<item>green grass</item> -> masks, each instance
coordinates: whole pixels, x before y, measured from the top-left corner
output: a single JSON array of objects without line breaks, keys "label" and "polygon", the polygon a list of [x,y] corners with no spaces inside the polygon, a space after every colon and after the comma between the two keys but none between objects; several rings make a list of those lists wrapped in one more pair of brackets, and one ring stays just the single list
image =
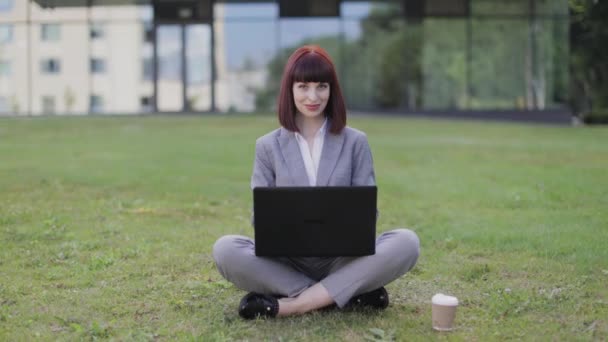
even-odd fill
[{"label": "green grass", "polygon": [[[210,254],[214,240],[227,233],[253,235],[249,222],[251,199],[249,184],[255,138],[276,127],[276,120],[270,116],[145,117],[0,119],[0,340],[56,340],[93,339],[146,340],[354,340],[589,340],[608,340],[608,129],[354,116],[348,123],[367,132],[374,155],[379,192],[379,232],[400,226],[414,229],[421,237],[422,253],[415,270],[388,286],[392,305],[384,312],[355,312],[323,311],[289,319],[240,321],[235,310],[243,293],[219,276]],[[430,325],[430,298],[439,291],[460,297],[456,331],[436,334]]]}]

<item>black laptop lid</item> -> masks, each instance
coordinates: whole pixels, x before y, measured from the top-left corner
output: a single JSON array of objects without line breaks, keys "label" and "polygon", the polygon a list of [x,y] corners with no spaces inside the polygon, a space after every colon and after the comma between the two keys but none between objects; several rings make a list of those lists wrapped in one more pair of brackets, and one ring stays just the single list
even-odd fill
[{"label": "black laptop lid", "polygon": [[377,187],[373,186],[357,186],[355,187],[258,187],[253,190],[254,206],[255,250],[257,256],[285,256],[289,257],[310,256],[354,256],[371,255],[375,253]]}]

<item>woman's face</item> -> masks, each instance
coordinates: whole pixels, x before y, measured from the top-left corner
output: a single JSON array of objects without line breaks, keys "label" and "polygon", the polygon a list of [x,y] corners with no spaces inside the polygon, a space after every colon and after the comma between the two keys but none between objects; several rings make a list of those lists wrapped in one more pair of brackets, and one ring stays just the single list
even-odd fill
[{"label": "woman's face", "polygon": [[330,96],[330,88],[329,83],[323,82],[294,82],[293,87],[294,100],[297,111],[306,117],[316,117],[323,114]]}]

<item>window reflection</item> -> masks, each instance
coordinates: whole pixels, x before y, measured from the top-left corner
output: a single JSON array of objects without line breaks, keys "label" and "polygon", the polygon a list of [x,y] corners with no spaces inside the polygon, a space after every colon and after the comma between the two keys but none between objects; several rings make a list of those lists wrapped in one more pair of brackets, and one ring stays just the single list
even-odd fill
[{"label": "window reflection", "polygon": [[0,22],[22,22],[26,20],[27,16],[27,11],[28,1],[18,0],[0,0]]},{"label": "window reflection", "polygon": [[161,111],[181,111],[184,105],[183,100],[182,65],[182,61],[181,54],[183,49],[181,36],[182,28],[180,25],[163,25],[158,27],[157,34],[157,56],[158,79],[157,83],[158,95],[158,109]]},{"label": "window reflection", "polygon": [[104,100],[102,96],[93,94],[90,96],[89,105],[89,111],[92,113],[102,113],[104,110]]},{"label": "window reflection", "polygon": [[13,38],[13,26],[10,24],[0,24],[0,44],[7,44],[12,42]]},{"label": "window reflection", "polygon": [[0,96],[0,115],[11,114],[8,97],[1,95]]},{"label": "window reflection", "polygon": [[524,109],[532,106],[532,71],[531,46],[528,42],[528,21],[520,19],[484,20],[473,20],[472,27],[471,86],[471,108],[476,109],[504,109],[515,108]]},{"label": "window reflection", "polygon": [[49,95],[43,95],[41,98],[41,103],[42,111],[46,114],[55,114],[56,110],[56,101],[55,96]]},{"label": "window reflection", "polygon": [[93,41],[95,39],[99,39],[103,38],[104,26],[104,24],[100,22],[93,22],[92,24],[91,22],[90,33],[90,37]]},{"label": "window reflection", "polygon": [[[326,48],[334,59],[349,108],[371,110],[480,109],[541,109],[562,108],[569,98],[569,28],[567,0],[512,0],[470,0],[471,19],[449,15],[464,2],[460,0],[445,8],[441,1],[427,1],[425,11],[431,10],[449,17],[404,18],[402,0],[346,1],[341,3],[341,18],[279,18],[278,2],[214,3],[214,26],[202,23],[158,27],[157,45],[158,59],[154,60],[154,28],[152,5],[123,4],[119,6],[107,5],[101,0],[91,0],[92,7],[42,8],[37,1],[0,0],[0,112],[43,114],[47,111],[57,113],[135,113],[157,109],[173,111],[190,110],[209,111],[213,102],[221,112],[271,111],[275,105],[279,81],[286,57],[299,45],[313,43]],[[157,96],[155,100],[154,68],[158,71]],[[215,39],[211,48],[211,28]]]},{"label": "window reflection", "polygon": [[400,17],[401,7],[387,4],[379,6],[372,4],[366,16],[359,19],[349,19],[345,21],[344,30],[343,56],[344,64],[341,70],[342,85],[349,108],[354,109],[370,110],[374,109],[389,110],[404,108],[417,108],[421,102],[422,91],[420,87],[420,60],[422,27],[417,24],[407,24],[404,18]]},{"label": "window reflection", "polygon": [[0,59],[0,77],[6,77],[11,76],[12,72],[12,66],[11,61],[7,60],[4,60]]},{"label": "window reflection", "polygon": [[[228,19],[222,21],[216,20],[216,56],[217,74],[216,88],[217,108],[221,111],[233,111],[250,112],[258,110],[268,110],[273,107],[278,87],[274,68],[271,63],[277,52],[276,43],[276,21],[272,20]],[[216,4],[216,13],[223,13],[219,10]],[[235,12],[238,7],[230,6]]]},{"label": "window reflection", "polygon": [[42,41],[52,42],[53,41],[59,41],[61,38],[60,24],[54,23],[52,24],[42,24],[40,27],[41,30],[40,35]]},{"label": "window reflection", "polygon": [[14,0],[0,0],[0,12],[9,12],[13,10],[14,4]]},{"label": "window reflection", "polygon": [[534,4],[535,10],[537,14],[541,15],[547,15],[560,16],[564,19],[567,19],[568,13],[568,0],[536,0]]},{"label": "window reflection", "polygon": [[568,22],[563,20],[537,19],[534,24],[534,59],[535,79],[531,80],[535,83],[535,95],[537,98],[535,105],[535,109],[540,109],[563,108],[568,100],[569,74],[568,70],[569,66],[566,62],[569,58],[569,48],[568,44],[569,30]]},{"label": "window reflection", "polygon": [[524,16],[530,13],[530,0],[511,0],[507,1],[497,0],[469,0],[471,1],[470,5],[472,14],[475,15],[515,15]]},{"label": "window reflection", "polygon": [[422,54],[420,58],[421,65],[422,99],[422,107],[426,109],[466,109],[468,104],[467,92],[466,51],[466,25],[466,19],[447,19],[425,19],[423,23],[423,31]]},{"label": "window reflection", "polygon": [[61,63],[59,59],[57,58],[45,58],[41,60],[40,67],[40,72],[46,74],[56,74],[60,73],[61,69]]},{"label": "window reflection", "polygon": [[226,2],[224,3],[216,3],[214,6],[214,18],[222,20],[245,19],[273,19],[278,17],[279,10],[277,4],[273,2],[240,3],[232,3]]},{"label": "window reflection", "polygon": [[209,25],[199,24],[192,24],[185,27],[186,46],[185,49],[187,73],[185,82],[186,86],[187,109],[193,111],[207,111],[211,109],[211,50],[210,46],[211,32]]},{"label": "window reflection", "polygon": [[304,19],[281,19],[279,28],[280,32],[280,39],[279,44],[282,49],[294,49],[303,44],[314,43],[320,45],[330,53],[334,60],[338,60],[340,40],[340,24],[338,19],[331,18],[325,19],[319,19],[308,18]]}]

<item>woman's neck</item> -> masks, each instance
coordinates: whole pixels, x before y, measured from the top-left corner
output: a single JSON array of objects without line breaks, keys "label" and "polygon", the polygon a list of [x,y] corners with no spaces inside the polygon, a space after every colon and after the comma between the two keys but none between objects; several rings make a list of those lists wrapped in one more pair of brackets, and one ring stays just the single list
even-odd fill
[{"label": "woman's neck", "polygon": [[320,115],[316,117],[310,118],[298,113],[296,116],[296,125],[301,133],[306,139],[314,137],[315,135],[322,126],[325,120],[325,115]]}]

